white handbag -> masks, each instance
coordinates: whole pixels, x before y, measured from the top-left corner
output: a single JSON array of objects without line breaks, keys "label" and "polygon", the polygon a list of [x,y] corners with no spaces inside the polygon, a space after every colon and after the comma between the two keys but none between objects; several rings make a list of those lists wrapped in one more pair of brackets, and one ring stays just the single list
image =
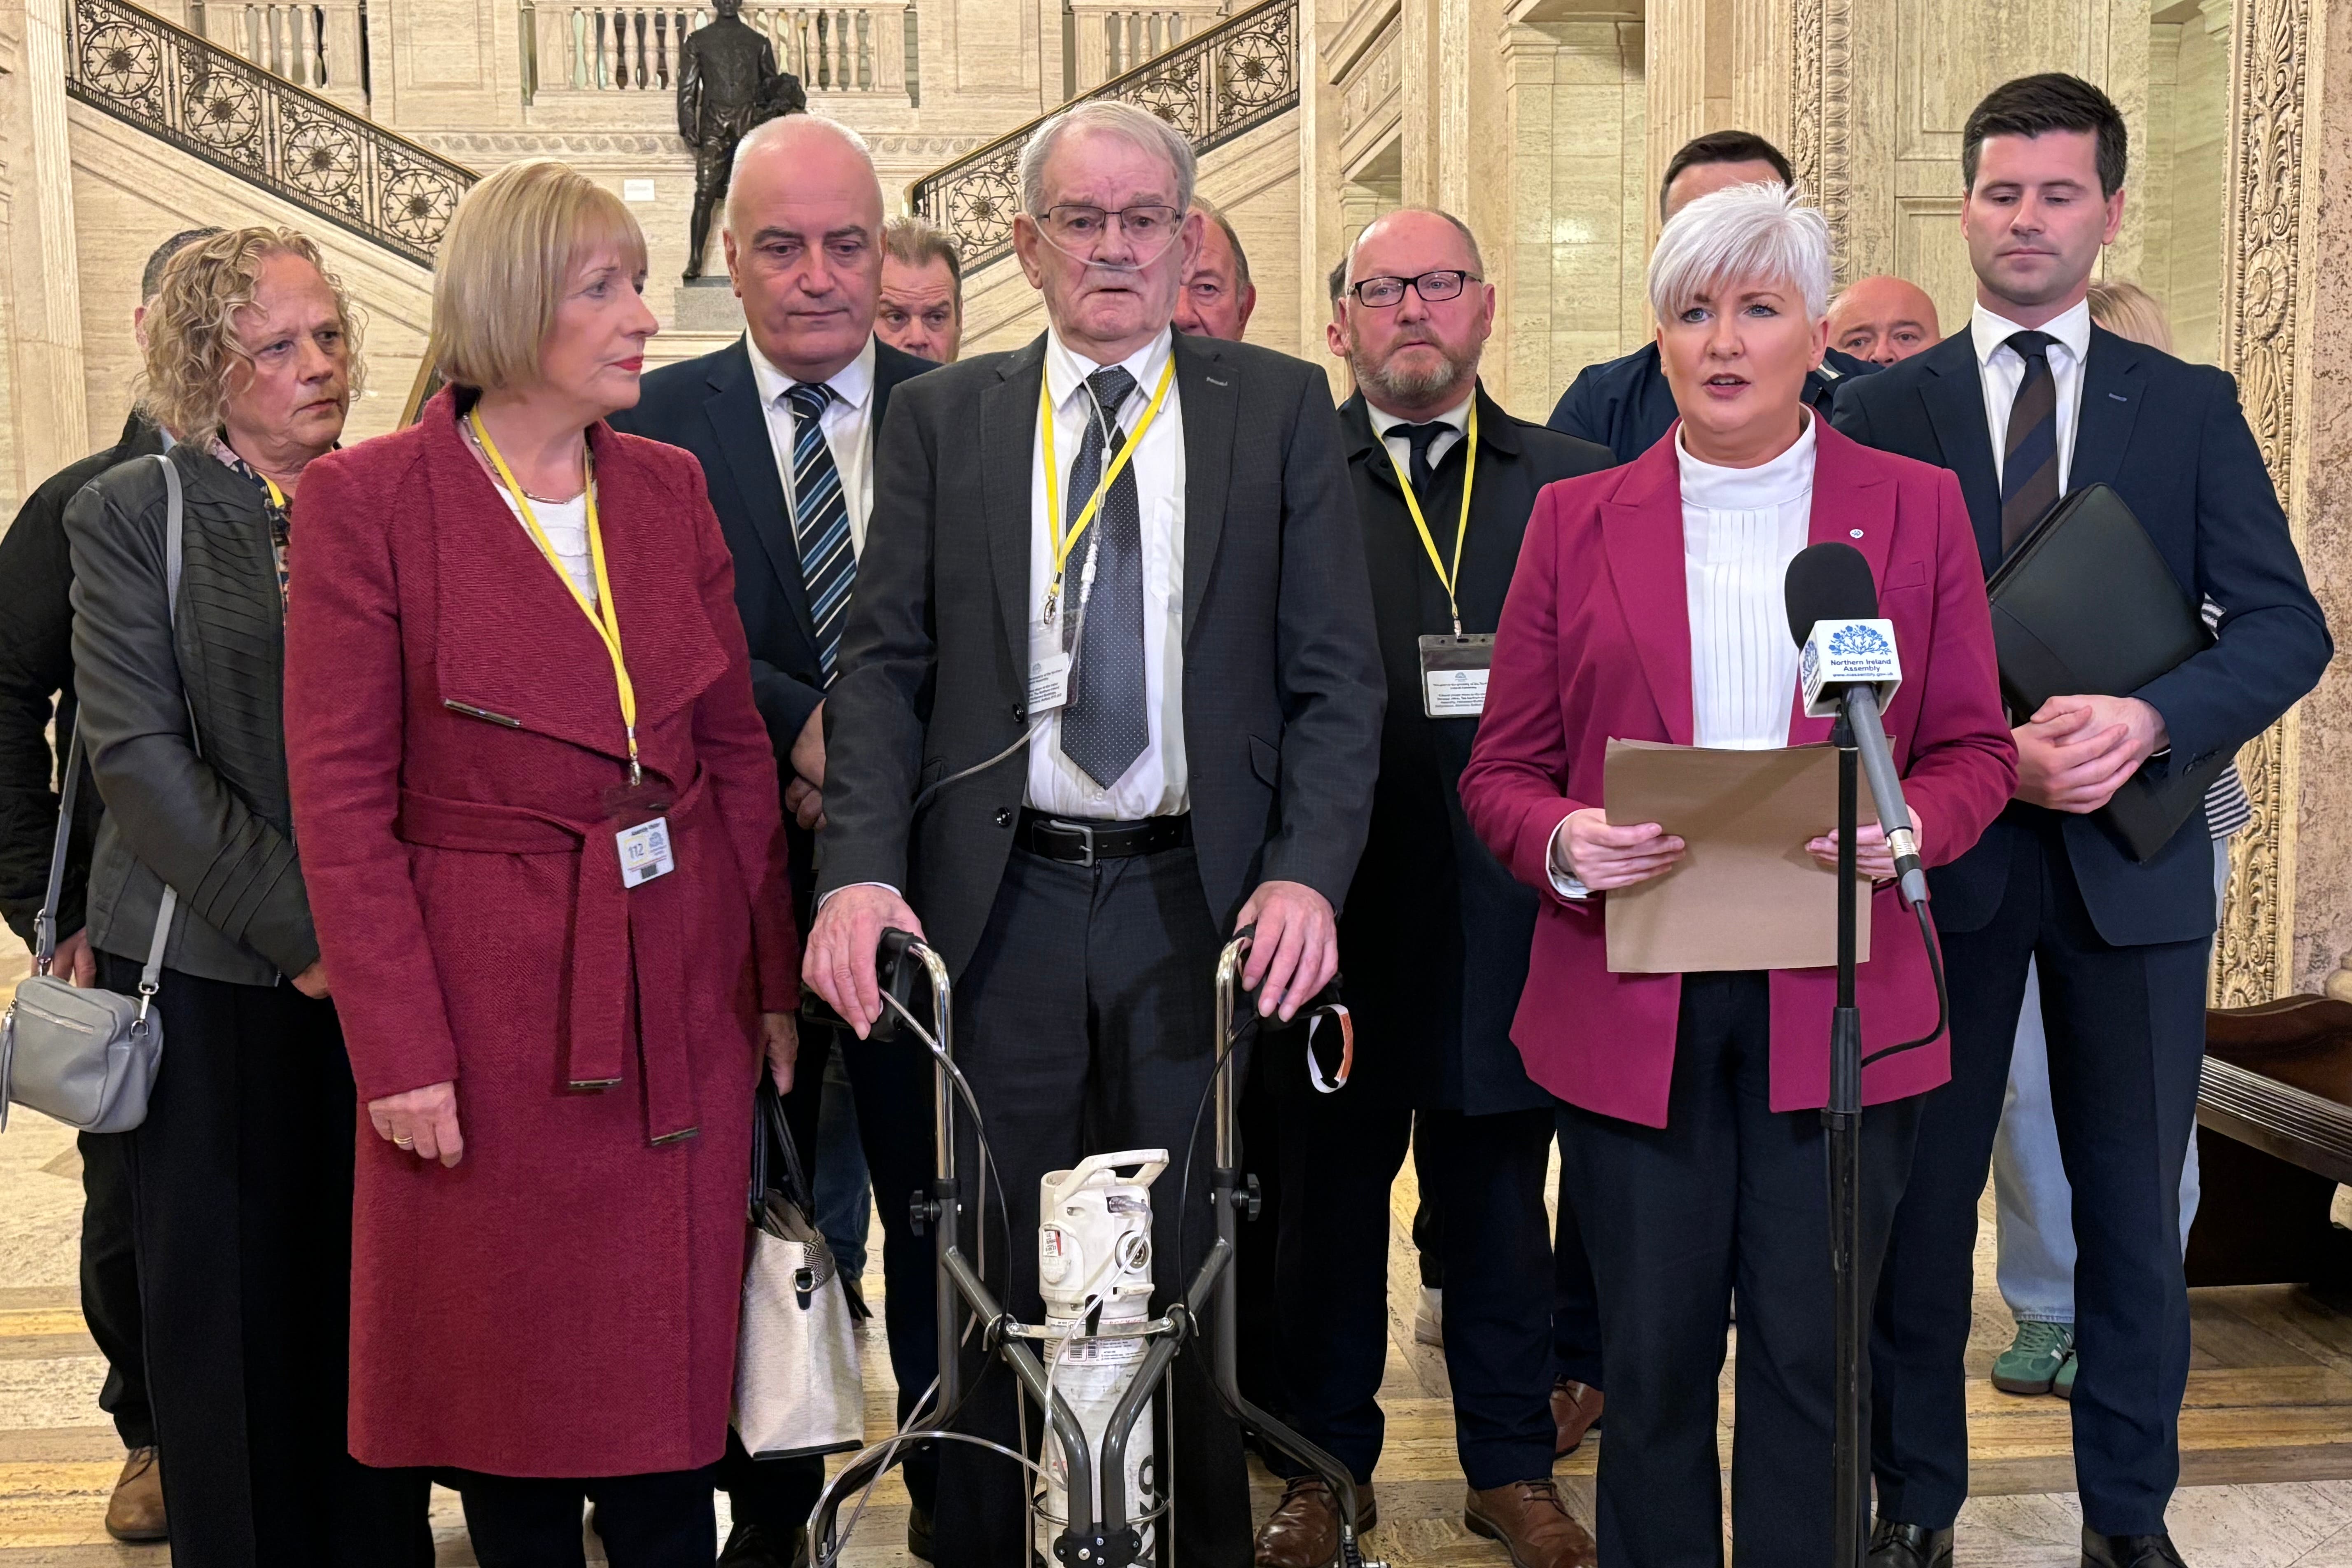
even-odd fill
[{"label": "white handbag", "polygon": [[814,1220],[814,1202],[777,1095],[763,1075],[758,1096],[751,1189],[751,1255],[743,1286],[734,1394],[734,1426],[746,1450],[759,1459],[847,1452],[864,1447],[864,1393],[853,1319],[833,1254]]}]

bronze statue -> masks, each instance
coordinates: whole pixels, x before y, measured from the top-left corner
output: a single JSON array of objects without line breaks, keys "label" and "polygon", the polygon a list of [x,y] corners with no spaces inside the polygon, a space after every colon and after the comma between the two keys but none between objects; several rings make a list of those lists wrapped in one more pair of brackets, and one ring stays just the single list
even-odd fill
[{"label": "bronze statue", "polygon": [[782,114],[806,110],[806,96],[797,77],[778,70],[772,41],[739,18],[742,0],[711,0],[716,19],[686,37],[682,47],[677,101],[679,133],[696,155],[696,191],[688,234],[689,254],[683,279],[690,282],[701,276],[709,228],[714,211],[726,194],[733,155],[741,138],[757,124]]}]

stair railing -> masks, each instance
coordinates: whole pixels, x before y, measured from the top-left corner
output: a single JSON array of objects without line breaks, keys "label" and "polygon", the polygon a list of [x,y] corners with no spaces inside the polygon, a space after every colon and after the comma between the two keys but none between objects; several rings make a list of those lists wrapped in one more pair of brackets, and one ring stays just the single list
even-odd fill
[{"label": "stair railing", "polygon": [[[1200,154],[1296,108],[1298,99],[1296,40],[1297,0],[1265,0],[1075,100],[1118,100],[1148,109],[1185,134]],[[908,205],[955,240],[967,275],[1010,250],[1012,221],[1020,205],[1017,172],[1021,151],[1048,115],[1036,118],[910,184]]]}]

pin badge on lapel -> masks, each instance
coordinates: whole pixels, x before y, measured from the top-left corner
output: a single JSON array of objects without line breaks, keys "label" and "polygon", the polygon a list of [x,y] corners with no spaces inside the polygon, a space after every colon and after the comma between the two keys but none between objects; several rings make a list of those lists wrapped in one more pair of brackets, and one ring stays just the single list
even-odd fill
[{"label": "pin badge on lapel", "polygon": [[1860,529],[1852,529],[1850,532],[1850,537],[1856,540],[1864,539],[1864,531]]}]

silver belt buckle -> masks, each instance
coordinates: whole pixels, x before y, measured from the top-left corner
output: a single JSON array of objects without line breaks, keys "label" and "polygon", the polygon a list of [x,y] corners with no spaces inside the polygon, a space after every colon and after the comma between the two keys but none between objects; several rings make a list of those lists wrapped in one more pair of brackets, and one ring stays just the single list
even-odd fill
[{"label": "silver belt buckle", "polygon": [[1065,829],[1077,834],[1083,851],[1083,858],[1078,863],[1084,868],[1091,868],[1097,866],[1096,831],[1093,826],[1084,824],[1063,824]]}]

